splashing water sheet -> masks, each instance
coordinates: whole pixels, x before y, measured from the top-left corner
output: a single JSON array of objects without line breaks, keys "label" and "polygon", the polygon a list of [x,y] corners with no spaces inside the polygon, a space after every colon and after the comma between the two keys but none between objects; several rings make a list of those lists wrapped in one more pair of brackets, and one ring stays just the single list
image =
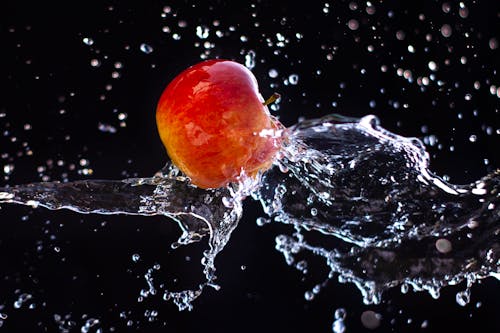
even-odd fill
[{"label": "splashing water sheet", "polygon": [[[118,332],[199,331],[201,327],[219,325],[221,331],[231,331],[242,318],[252,322],[238,331],[272,328],[342,332],[353,332],[395,328],[407,331],[433,331],[447,326],[446,319],[432,321],[434,313],[413,306],[436,307],[457,317],[457,327],[487,321],[496,328],[500,325],[494,316],[500,271],[499,200],[500,173],[494,143],[498,141],[499,78],[493,58],[498,56],[497,16],[483,24],[478,18],[489,6],[469,3],[433,2],[434,8],[399,8],[395,3],[345,2],[280,9],[256,2],[234,16],[218,15],[213,3],[190,7],[182,3],[146,7],[132,3],[80,8],[88,16],[97,15],[95,22],[80,22],[63,6],[47,16],[68,27],[64,32],[36,16],[36,9],[5,8],[10,15],[2,29],[7,51],[4,100],[0,104],[0,164],[3,180],[0,186],[0,267],[0,331]],[[265,96],[279,90],[282,97],[269,108],[286,125],[286,137],[273,167],[255,180],[245,178],[225,188],[206,190],[197,188],[169,162],[157,172],[165,157],[154,127],[154,107],[163,86],[184,67],[210,57],[233,58],[253,71]],[[183,61],[171,51],[194,55]],[[223,309],[236,319],[217,318]],[[223,4],[223,12],[234,12],[231,4]],[[271,318],[288,318],[266,326]],[[253,322],[252,317],[264,318],[262,325]],[[252,250],[266,258],[255,259]]]}]

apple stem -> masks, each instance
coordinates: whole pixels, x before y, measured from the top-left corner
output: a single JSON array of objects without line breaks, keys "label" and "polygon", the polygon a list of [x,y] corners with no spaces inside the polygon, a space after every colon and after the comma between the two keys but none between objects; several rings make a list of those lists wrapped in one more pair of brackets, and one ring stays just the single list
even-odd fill
[{"label": "apple stem", "polygon": [[263,104],[265,106],[266,106],[274,102],[280,98],[281,96],[280,94],[275,92],[275,93],[268,98]]}]

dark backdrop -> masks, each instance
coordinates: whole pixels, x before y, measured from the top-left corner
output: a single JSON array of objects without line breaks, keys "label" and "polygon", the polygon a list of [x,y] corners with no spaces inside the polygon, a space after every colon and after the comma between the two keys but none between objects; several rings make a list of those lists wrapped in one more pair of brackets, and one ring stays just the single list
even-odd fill
[{"label": "dark backdrop", "polygon": [[[376,114],[385,128],[403,135],[424,138],[432,158],[432,170],[456,183],[472,182],[498,166],[498,57],[499,5],[497,1],[451,2],[427,1],[322,2],[228,1],[187,2],[183,1],[126,1],[39,3],[3,1],[0,8],[1,79],[0,120],[0,171],[3,186],[44,180],[117,179],[132,176],[150,176],[168,160],[157,134],[154,121],[155,105],[165,85],[183,69],[207,57],[229,58],[243,63],[254,56],[254,71],[264,98],[277,91],[283,98],[272,112],[288,127],[300,117],[313,118],[334,112],[352,116]],[[201,279],[199,260],[205,243],[171,251],[169,245],[180,234],[175,224],[158,217],[94,216],[2,205],[0,213],[0,313],[7,315],[0,332],[80,332],[85,321],[92,317],[101,321],[89,331],[116,332],[252,332],[257,331],[330,332],[335,309],[345,307],[347,332],[366,331],[359,319],[362,312],[371,309],[383,315],[380,331],[437,332],[444,330],[498,331],[498,282],[488,278],[472,288],[471,303],[462,308],[455,301],[455,294],[465,286],[447,287],[436,301],[425,292],[402,295],[398,288],[386,294],[381,305],[364,305],[356,287],[332,282],[312,302],[304,301],[304,292],[323,279],[327,269],[319,265],[305,277],[287,265],[274,247],[274,236],[289,229],[281,225],[256,226],[255,219],[263,214],[258,204],[247,199],[243,220],[217,262],[220,291],[208,290],[194,303],[194,310],[181,312],[158,296],[138,301],[141,289],[148,287],[143,275],[156,264],[155,283],[168,282],[180,287],[192,285]],[[33,296],[19,310],[13,305],[24,292]],[[441,32],[446,24],[452,28],[452,35],[446,38]],[[287,77],[298,74],[298,84],[291,84]],[[428,66],[431,60],[439,67],[434,73]],[[143,42],[151,47],[147,53],[140,49]],[[434,75],[428,86],[420,82]],[[140,254],[137,263],[132,260],[133,254]],[[273,68],[278,76],[268,75]]]}]

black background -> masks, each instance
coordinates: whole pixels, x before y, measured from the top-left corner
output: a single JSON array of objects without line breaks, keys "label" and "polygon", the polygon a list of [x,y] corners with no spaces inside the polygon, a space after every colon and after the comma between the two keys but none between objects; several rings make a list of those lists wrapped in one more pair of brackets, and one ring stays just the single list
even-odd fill
[{"label": "black background", "polygon": [[[2,179],[2,186],[46,180],[109,179],[152,175],[168,160],[155,129],[154,115],[156,103],[164,87],[181,70],[203,59],[199,55],[231,59],[244,63],[249,50],[256,52],[254,72],[264,98],[276,91],[283,95],[278,110],[271,111],[288,127],[300,117],[313,118],[333,112],[351,116],[377,114],[385,128],[406,136],[436,135],[439,144],[428,145],[433,171],[455,183],[472,182],[498,166],[498,93],[490,93],[490,85],[500,86],[498,66],[499,51],[488,44],[500,31],[498,1],[464,2],[469,14],[460,16],[459,2],[450,1],[450,13],[443,11],[443,1],[373,1],[374,14],[365,2],[288,2],[263,1],[247,2],[124,1],[45,3],[3,1],[0,9],[1,79],[0,120],[0,166],[14,164],[14,171]],[[247,199],[244,217],[217,262],[220,291],[208,290],[194,303],[194,310],[181,312],[157,295],[137,302],[141,288],[148,288],[143,274],[157,263],[162,267],[154,273],[155,286],[164,283],[178,287],[189,287],[202,280],[199,258],[205,243],[170,251],[170,244],[179,234],[176,225],[160,217],[90,216],[3,205],[0,212],[0,313],[7,314],[0,332],[62,332],[54,318],[55,313],[75,322],[74,333],[91,317],[101,322],[90,329],[120,332],[251,332],[255,331],[330,332],[335,309],[345,307],[347,332],[367,331],[358,319],[364,310],[374,310],[382,315],[381,332],[500,330],[498,282],[490,278],[473,287],[470,305],[461,308],[455,301],[456,292],[464,289],[463,285],[445,288],[437,301],[425,292],[402,295],[398,288],[387,293],[381,305],[365,305],[357,288],[332,281],[313,301],[304,301],[304,293],[325,278],[327,270],[319,263],[305,276],[288,266],[274,248],[274,237],[280,232],[292,232],[284,225],[255,226],[255,218],[263,214],[258,204]],[[423,89],[416,78],[430,75],[429,61],[437,62],[436,80]],[[22,292],[34,297],[19,310],[12,306]],[[196,35],[196,26],[208,26],[209,37],[203,40]],[[412,70],[413,83],[398,74],[397,69]],[[117,133],[99,131],[99,123],[115,126]],[[444,23],[454,30],[448,39],[439,32]],[[283,83],[293,73],[300,77],[297,85]],[[351,31],[346,22],[356,18],[360,28]],[[149,322],[144,312],[158,310],[156,319]],[[144,42],[154,49],[149,55],[139,49]],[[120,126],[119,113],[126,114],[125,127]],[[276,79],[268,75],[270,68],[279,71]],[[81,173],[85,167],[93,169],[91,176]],[[402,41],[395,37],[400,30],[406,34]],[[84,44],[83,38],[92,38],[93,45]],[[88,166],[80,166],[81,158],[90,161]],[[139,254],[141,259],[133,263],[132,254]],[[91,66],[92,59],[98,59],[100,66]],[[280,47],[278,33],[286,39]],[[424,320],[428,320],[428,328],[420,328]],[[206,50],[205,41],[214,44]]]}]

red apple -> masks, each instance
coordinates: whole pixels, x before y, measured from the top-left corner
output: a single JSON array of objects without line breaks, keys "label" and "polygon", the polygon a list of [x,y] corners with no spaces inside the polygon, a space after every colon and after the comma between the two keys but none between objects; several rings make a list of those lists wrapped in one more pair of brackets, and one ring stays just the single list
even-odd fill
[{"label": "red apple", "polygon": [[157,127],[162,141],[173,163],[190,178],[193,184],[202,188],[219,188],[237,180],[242,173],[253,178],[259,171],[264,171],[271,166],[281,141],[274,133],[280,127],[278,122],[272,118],[258,90],[257,82],[253,74],[241,64],[227,60],[207,60],[190,67],[182,72],[166,87],[158,103],[156,114]]}]

